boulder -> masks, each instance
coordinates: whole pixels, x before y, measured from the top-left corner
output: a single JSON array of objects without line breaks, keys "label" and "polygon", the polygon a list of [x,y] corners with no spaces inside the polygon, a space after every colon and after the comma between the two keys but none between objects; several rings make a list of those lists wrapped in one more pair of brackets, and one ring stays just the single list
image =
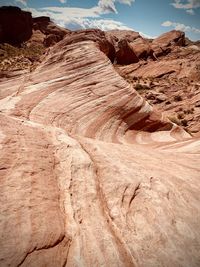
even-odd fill
[{"label": "boulder", "polygon": [[135,40],[140,37],[139,33],[134,31],[128,30],[111,30],[106,32],[105,33],[106,37],[117,49],[118,45],[118,42],[122,41],[120,40],[125,40],[129,42],[129,43],[134,41]]},{"label": "boulder", "polygon": [[124,65],[135,63],[137,63],[139,60],[137,56],[126,39],[122,40],[118,43],[118,48],[119,48],[117,52],[116,53],[116,60],[117,64]]},{"label": "boulder", "polygon": [[165,33],[158,37],[153,40],[151,47],[154,52],[154,56],[157,57],[166,55],[172,51],[174,47],[181,46],[185,46],[185,33],[180,31],[172,30],[172,31]]},{"label": "boulder", "polygon": [[135,53],[138,58],[141,59],[147,59],[152,53],[152,49],[151,49],[149,41],[144,39],[145,38],[137,38],[137,39],[130,43],[130,46]]},{"label": "boulder", "polygon": [[181,31],[173,30],[172,31],[165,33],[161,35],[153,40],[152,44],[157,44],[161,47],[174,46],[184,46],[185,44],[185,33]]}]

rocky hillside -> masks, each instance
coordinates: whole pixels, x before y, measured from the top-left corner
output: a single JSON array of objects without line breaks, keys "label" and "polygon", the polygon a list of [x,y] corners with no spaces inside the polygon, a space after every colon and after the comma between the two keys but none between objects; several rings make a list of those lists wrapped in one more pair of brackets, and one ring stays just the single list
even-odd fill
[{"label": "rocky hillside", "polygon": [[[177,105],[187,100],[171,100],[170,90],[193,77],[193,83],[198,83],[198,72],[196,68],[199,52],[186,46],[184,34],[180,32],[172,32],[153,41],[144,39],[135,32],[104,32],[92,29],[85,31],[76,31],[66,35],[64,39],[47,49],[37,65],[30,71],[9,71],[0,78],[0,207],[0,266],[25,267],[102,266],[173,267],[199,267],[200,263],[200,188],[199,184],[200,172],[200,137],[193,137],[180,126],[172,122],[160,111],[170,101]],[[166,77],[165,92],[160,92],[161,103],[153,103],[157,96],[156,91],[161,89]],[[147,97],[148,93],[154,94],[155,98],[146,100],[138,92]],[[163,98],[169,94],[169,101]],[[174,67],[169,72],[170,64]],[[176,84],[172,87],[172,80]]]},{"label": "rocky hillside", "polygon": [[[104,43],[100,42],[102,51],[106,52],[119,74],[135,87],[135,88],[150,104],[154,106],[167,118],[173,122],[181,126],[192,135],[199,135],[200,129],[200,69],[200,47],[199,42],[193,42],[186,38],[183,32],[177,31],[172,31],[164,34],[153,40],[143,38],[139,33],[131,31],[112,30],[104,33],[98,30],[92,30],[92,40],[96,42],[96,39],[103,38]],[[91,30],[73,32],[59,27],[52,22],[49,17],[44,17],[32,18],[31,14],[14,7],[2,7],[0,10],[0,22],[2,30],[0,34],[0,64],[1,76],[7,77],[11,74],[10,71],[32,71],[42,60],[49,47],[53,46],[67,35],[71,35],[70,39],[72,43],[81,34],[85,39],[84,32],[88,33]],[[22,22],[27,21],[26,25]]]},{"label": "rocky hillside", "polygon": [[[123,77],[134,86],[134,87],[151,105],[156,106],[157,110],[164,113],[163,115],[184,128],[190,133],[194,135],[199,135],[200,129],[200,46],[197,44],[195,45],[191,43],[186,45],[186,40],[182,32],[172,31],[161,36],[154,40],[150,45],[152,47],[159,45],[159,49],[162,49],[162,53],[158,53],[156,48],[153,53],[155,59],[140,60],[138,63],[126,66],[116,65],[116,69],[119,73]],[[149,46],[143,47],[139,45],[139,49],[147,54]]]},{"label": "rocky hillside", "polygon": [[25,70],[25,69],[30,70],[41,60],[41,56],[46,52],[47,48],[53,45],[63,39],[66,34],[71,32],[56,25],[51,21],[49,17],[41,17],[33,18],[30,12],[23,11],[19,8],[10,6],[11,7],[4,7],[0,7],[0,29],[1,27],[0,36],[0,72],[4,71]]}]

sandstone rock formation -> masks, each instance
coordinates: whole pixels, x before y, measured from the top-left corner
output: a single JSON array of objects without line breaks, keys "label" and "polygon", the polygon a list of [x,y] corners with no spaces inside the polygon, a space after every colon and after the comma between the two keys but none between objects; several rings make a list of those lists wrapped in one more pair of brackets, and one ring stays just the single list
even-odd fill
[{"label": "sandstone rock formation", "polygon": [[106,31],[106,37],[110,43],[111,42],[114,45],[117,50],[118,46],[118,42],[125,40],[129,43],[134,42],[136,39],[141,38],[140,34],[137,32],[132,31],[128,30],[109,30],[111,31]]},{"label": "sandstone rock formation", "polygon": [[119,75],[108,58],[110,50],[104,47],[106,40],[101,41],[98,36],[101,32],[90,31],[85,34],[78,32],[66,37],[47,52],[41,64],[30,73],[16,73],[15,76],[1,78],[0,89],[0,200],[1,209],[0,220],[0,266],[42,267],[81,266],[124,266],[153,267],[157,266],[172,267],[199,267],[200,263],[200,188],[199,184],[200,162],[200,138],[193,138],[180,127],[163,118],[162,112],[156,112],[136,91],[133,86]]},{"label": "sandstone rock formation", "polygon": [[23,11],[17,7],[9,7],[5,6],[0,8],[0,72],[6,72],[19,70],[30,69],[34,68],[36,63],[40,62],[40,59],[47,49],[55,44],[64,38],[64,36],[71,33],[71,31],[60,27],[55,24],[51,21],[49,17],[42,17],[32,18],[31,13]]},{"label": "sandstone rock formation", "polygon": [[151,45],[152,50],[154,51],[154,55],[157,57],[165,55],[169,53],[173,50],[174,47],[179,46],[184,46],[185,44],[185,36],[184,32],[173,30],[169,32],[163,34],[157,38],[154,39]]},{"label": "sandstone rock formation", "polygon": [[44,47],[49,47],[53,45],[63,39],[65,35],[70,33],[71,31],[60,27],[55,24],[51,21],[49,17],[35,17],[37,18],[33,18],[33,34],[30,41],[29,39],[29,43],[30,42],[34,40],[36,42],[40,42],[39,38],[37,38],[38,35],[43,36],[41,43],[42,43],[46,46]]},{"label": "sandstone rock formation", "polygon": [[132,49],[135,53],[139,59],[146,59],[150,56],[152,57],[153,55],[153,51],[151,47],[151,45],[149,41],[144,39],[145,38],[137,38],[137,39],[133,41],[130,45]]},{"label": "sandstone rock formation", "polygon": [[128,30],[114,30],[110,31],[106,31],[106,37],[109,42],[115,47],[116,55],[116,63],[123,65],[125,65],[133,63],[138,63],[139,59],[144,58],[146,59],[151,53],[151,49],[149,40],[146,40],[140,36],[141,35],[137,32],[132,31]]},{"label": "sandstone rock formation", "polygon": [[18,45],[25,41],[29,40],[32,34],[32,26],[33,22],[32,21],[32,17],[30,12],[26,12],[17,7],[11,7],[13,6],[8,7],[4,6],[5,7],[0,7],[0,43],[9,43],[14,45]]},{"label": "sandstone rock formation", "polygon": [[152,43],[155,44],[159,45],[161,48],[168,47],[172,45],[184,46],[185,44],[185,33],[180,31],[174,30],[171,31],[166,33],[165,33],[158,37],[154,39]]},{"label": "sandstone rock formation", "polygon": [[70,31],[62,28],[56,25],[51,21],[49,17],[39,17],[33,18],[30,12],[23,11],[18,7],[8,6],[0,7],[0,43],[7,43],[12,45],[16,45],[20,46],[23,43],[29,41],[29,43],[33,41],[36,43],[42,43],[48,47],[54,44],[63,39],[64,36],[70,32]]},{"label": "sandstone rock formation", "polygon": [[[134,86],[138,87],[138,92],[147,99],[150,104],[155,105],[158,110],[164,113],[165,116],[170,118],[175,122],[185,127],[186,130],[195,135],[199,135],[200,129],[200,110],[197,103],[200,101],[200,49],[197,44],[190,43],[185,46],[178,46],[180,39],[177,39],[177,46],[174,40],[171,47],[169,42],[166,43],[166,47],[170,48],[170,53],[164,56],[160,56],[157,60],[144,60],[137,63],[126,66],[116,66],[117,71]],[[163,94],[161,98],[166,100],[161,101],[157,98],[159,93]],[[170,32],[163,36],[170,36]]]},{"label": "sandstone rock formation", "polygon": [[139,60],[137,56],[132,48],[129,44],[127,40],[125,39],[126,40],[121,40],[118,44],[118,50],[116,52],[116,63],[120,64],[121,65],[126,65],[134,63],[137,63]]},{"label": "sandstone rock formation", "polygon": [[89,29],[87,30],[80,30],[72,32],[66,37],[64,42],[66,46],[67,45],[74,43],[77,43],[83,41],[90,41],[88,40],[95,42],[96,46],[104,53],[106,54],[109,59],[113,62],[115,58],[115,49],[113,45],[113,44],[108,41],[104,32],[98,29]]}]

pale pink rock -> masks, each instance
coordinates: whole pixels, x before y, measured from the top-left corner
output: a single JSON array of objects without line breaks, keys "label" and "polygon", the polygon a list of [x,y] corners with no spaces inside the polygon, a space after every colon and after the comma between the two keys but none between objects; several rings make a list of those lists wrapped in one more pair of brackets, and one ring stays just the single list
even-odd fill
[{"label": "pale pink rock", "polygon": [[17,76],[2,79],[0,86],[0,198],[1,211],[0,216],[0,266],[27,266],[31,267],[84,266],[139,266],[146,267],[165,266],[198,267],[200,263],[200,188],[199,184],[200,158],[200,138],[193,139],[181,128],[162,118],[162,113],[155,111],[114,69],[103,48],[106,40],[100,41],[101,32],[96,42],[92,38],[94,31],[84,38],[82,32],[74,33],[74,41],[68,37],[51,48],[45,56],[42,63],[32,72]]}]

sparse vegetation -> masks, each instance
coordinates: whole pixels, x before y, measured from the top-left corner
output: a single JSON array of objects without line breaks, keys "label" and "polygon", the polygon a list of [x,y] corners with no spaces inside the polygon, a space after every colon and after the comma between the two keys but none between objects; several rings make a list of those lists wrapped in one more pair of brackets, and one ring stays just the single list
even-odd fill
[{"label": "sparse vegetation", "polygon": [[150,87],[148,85],[137,83],[135,86],[135,88],[137,91],[144,90],[150,90]]},{"label": "sparse vegetation", "polygon": [[169,116],[168,119],[172,122],[178,125],[181,125],[181,123],[179,119],[175,116]]},{"label": "sparse vegetation", "polygon": [[181,112],[182,113],[178,113],[177,117],[179,120],[184,119],[185,115],[185,114]]},{"label": "sparse vegetation", "polygon": [[194,108],[192,108],[184,110],[184,114],[193,114],[194,112]]},{"label": "sparse vegetation", "polygon": [[182,119],[184,120],[181,120],[181,125],[185,127],[188,126],[188,121],[186,119]]},{"label": "sparse vegetation", "polygon": [[184,120],[184,114],[178,114],[176,118],[176,116],[169,116],[168,119],[172,122],[180,126],[186,127],[188,126],[188,122],[185,118]]},{"label": "sparse vegetation", "polygon": [[0,52],[1,50],[0,57],[0,62],[5,59],[12,58],[18,56],[23,56],[31,60],[31,59],[34,60],[34,59],[39,57],[40,56],[44,53],[45,49],[41,44],[36,44],[28,46],[25,45],[25,44],[20,47],[15,47],[11,45],[7,44],[0,44]]},{"label": "sparse vegetation", "polygon": [[177,95],[175,96],[174,97],[174,101],[179,102],[177,101],[182,101],[183,100],[182,97],[183,96]]},{"label": "sparse vegetation", "polygon": [[4,43],[6,44],[0,44],[0,70],[4,71],[7,70],[25,69],[30,67],[33,63],[38,61],[41,55],[45,52],[45,48],[42,45],[38,44],[32,44],[28,46],[24,43],[21,47],[17,47]]},{"label": "sparse vegetation", "polygon": [[144,87],[140,84],[138,82],[135,86],[135,89],[138,90],[142,90],[143,88]]}]

